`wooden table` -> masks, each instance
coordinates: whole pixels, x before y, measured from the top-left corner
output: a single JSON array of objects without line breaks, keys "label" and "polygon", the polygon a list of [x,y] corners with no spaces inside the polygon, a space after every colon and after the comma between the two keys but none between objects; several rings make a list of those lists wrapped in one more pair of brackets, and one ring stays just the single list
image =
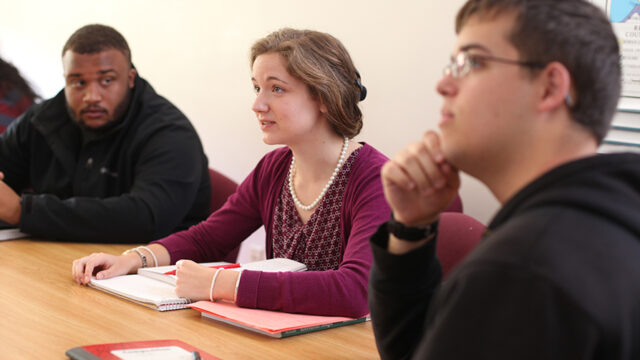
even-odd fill
[{"label": "wooden table", "polygon": [[132,245],[83,244],[28,240],[0,241],[0,359],[65,359],[65,351],[73,347],[93,344],[132,341],[164,339],[179,339],[222,359],[371,359],[378,358],[370,322],[351,325],[283,339],[275,339],[220,323],[202,319],[199,312],[190,309],[166,312],[158,312],[88,287],[77,285],[71,276],[71,265],[73,260],[93,252],[101,251],[118,254]]}]

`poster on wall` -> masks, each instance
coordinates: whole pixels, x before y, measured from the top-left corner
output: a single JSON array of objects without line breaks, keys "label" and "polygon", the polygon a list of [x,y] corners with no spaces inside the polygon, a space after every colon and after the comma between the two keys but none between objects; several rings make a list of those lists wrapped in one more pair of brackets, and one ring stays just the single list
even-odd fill
[{"label": "poster on wall", "polygon": [[619,110],[624,111],[640,112],[640,0],[590,0],[595,4],[601,7],[606,13],[610,20],[615,33],[618,39],[620,47],[622,72],[622,96],[618,106]]}]

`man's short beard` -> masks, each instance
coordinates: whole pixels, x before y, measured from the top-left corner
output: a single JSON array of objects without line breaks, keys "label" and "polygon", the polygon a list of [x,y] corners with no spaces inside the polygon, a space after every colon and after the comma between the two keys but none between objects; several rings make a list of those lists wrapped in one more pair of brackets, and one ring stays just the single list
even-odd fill
[{"label": "man's short beard", "polygon": [[132,89],[128,89],[125,95],[125,96],[119,104],[115,107],[114,112],[113,123],[114,125],[121,122],[126,114],[130,104],[132,96],[133,91]]},{"label": "man's short beard", "polygon": [[96,128],[87,127],[81,120],[77,118],[73,109],[69,105],[65,100],[65,106],[67,110],[69,117],[79,126],[84,129],[92,131],[103,131],[109,129],[122,121],[128,109],[132,97],[133,89],[128,89],[125,96],[122,100],[115,108],[113,114],[113,120],[108,122],[100,127]]}]

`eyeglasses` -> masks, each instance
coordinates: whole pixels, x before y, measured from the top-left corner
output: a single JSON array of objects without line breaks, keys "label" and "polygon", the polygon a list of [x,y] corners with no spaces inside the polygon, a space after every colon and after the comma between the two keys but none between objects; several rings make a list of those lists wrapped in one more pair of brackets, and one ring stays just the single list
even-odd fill
[{"label": "eyeglasses", "polygon": [[483,61],[492,61],[501,63],[533,68],[544,68],[547,64],[531,61],[521,61],[508,59],[487,55],[475,54],[471,54],[467,51],[462,51],[450,59],[450,63],[445,66],[443,70],[444,75],[447,76],[451,75],[454,78],[461,78],[468,74],[473,68],[477,68],[481,66]]}]

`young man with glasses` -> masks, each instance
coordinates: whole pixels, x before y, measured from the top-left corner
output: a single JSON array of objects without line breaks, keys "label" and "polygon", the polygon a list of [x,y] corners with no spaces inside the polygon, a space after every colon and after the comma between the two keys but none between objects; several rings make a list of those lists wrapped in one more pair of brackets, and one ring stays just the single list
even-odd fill
[{"label": "young man with glasses", "polygon": [[[370,282],[370,306],[378,348],[383,358],[474,359],[640,359],[640,234],[640,157],[636,154],[595,155],[608,129],[620,94],[619,46],[605,15],[590,3],[580,0],[469,0],[459,12],[455,23],[458,36],[452,59],[436,89],[444,98],[439,125],[440,134],[428,130],[420,141],[410,145],[384,166],[382,173],[385,194],[394,214],[371,239],[374,258]],[[458,168],[483,181],[503,205],[490,224],[482,242],[445,282],[441,282],[441,269],[435,253],[439,213],[451,202],[460,186]]]}]

